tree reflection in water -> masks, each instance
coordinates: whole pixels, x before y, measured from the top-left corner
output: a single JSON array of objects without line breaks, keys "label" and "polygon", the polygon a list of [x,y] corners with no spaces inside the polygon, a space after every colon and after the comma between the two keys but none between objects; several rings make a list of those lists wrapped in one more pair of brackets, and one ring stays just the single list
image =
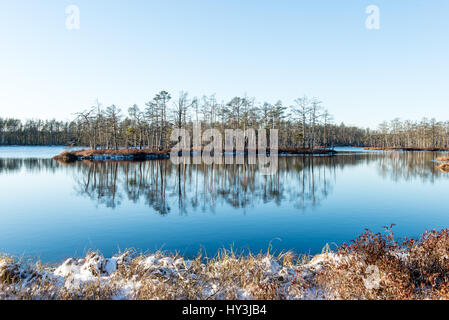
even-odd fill
[{"label": "tree reflection in water", "polygon": [[138,162],[114,161],[99,162],[85,161],[64,165],[48,159],[0,159],[0,174],[17,173],[24,169],[31,172],[43,171],[52,172],[66,170],[73,175],[76,193],[95,201],[100,205],[114,208],[120,205],[125,198],[135,203],[142,201],[157,212],[163,215],[168,214],[173,206],[177,206],[180,213],[185,214],[192,210],[199,210],[213,212],[217,205],[227,205],[242,209],[269,203],[279,205],[288,202],[300,210],[318,205],[332,192],[336,182],[337,171],[358,166],[376,166],[379,176],[394,181],[411,181],[418,178],[423,182],[433,182],[442,177],[448,177],[447,173],[441,172],[433,161],[442,154],[427,152],[372,152],[347,154],[330,157],[279,157],[279,166],[277,174],[270,176],[261,175],[258,165],[245,164],[241,165],[176,165],[167,160],[155,160]]},{"label": "tree reflection in water", "polygon": [[177,206],[180,213],[187,213],[191,210],[199,210],[213,212],[217,205],[227,204],[235,208],[246,208],[272,202],[279,206],[284,202],[291,202],[298,210],[318,205],[331,193],[336,181],[336,172],[345,168],[371,164],[378,166],[379,173],[383,178],[395,181],[419,178],[423,181],[433,182],[442,175],[433,161],[437,155],[431,153],[389,153],[354,154],[331,157],[280,157],[278,173],[271,176],[261,175],[257,165],[244,164],[222,165],[175,165],[167,160],[161,160],[138,162],[80,162],[75,164],[77,171],[75,178],[78,192],[107,206],[116,207],[124,196],[134,202],[142,200],[160,214],[167,214],[170,210],[170,206]]}]

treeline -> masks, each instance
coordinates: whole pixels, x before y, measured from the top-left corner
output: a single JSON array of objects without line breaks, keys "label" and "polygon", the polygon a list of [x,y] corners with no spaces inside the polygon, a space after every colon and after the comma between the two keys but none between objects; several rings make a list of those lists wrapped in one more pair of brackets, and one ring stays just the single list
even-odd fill
[{"label": "treeline", "polygon": [[296,99],[293,106],[285,106],[280,100],[273,104],[267,102],[260,104],[256,103],[254,98],[242,97],[235,97],[227,102],[218,102],[215,95],[189,98],[187,93],[181,92],[175,100],[167,91],[161,91],[143,107],[134,105],[124,112],[115,105],[104,108],[99,104],[79,113],[76,122],[81,134],[76,136],[76,144],[85,146],[107,148],[129,147],[155,149],[167,149],[175,143],[169,139],[174,128],[183,128],[192,133],[195,124],[200,124],[202,130],[211,128],[219,130],[223,135],[225,129],[275,129],[279,129],[279,146],[309,148],[316,146],[332,147],[341,144],[359,144],[364,135],[364,131],[356,128],[348,128],[343,125],[337,126],[332,123],[332,117],[319,100],[305,97]]},{"label": "treeline", "polygon": [[4,119],[0,118],[0,145],[65,145],[74,143],[75,138],[79,131],[77,124],[74,122],[65,122],[53,120],[46,121],[40,120],[27,120],[26,122],[16,119]]},{"label": "treeline", "polygon": [[225,129],[279,129],[279,146],[286,148],[312,148],[316,146],[332,148],[336,146],[414,147],[447,147],[449,138],[448,130],[449,122],[444,123],[433,120],[424,120],[418,123],[409,121],[402,122],[397,119],[389,123],[382,123],[378,130],[373,131],[356,127],[334,124],[332,116],[317,98],[302,97],[295,100],[293,104],[287,106],[280,101],[273,103],[257,103],[254,98],[236,97],[226,102],[217,100],[215,95],[189,98],[188,93],[182,92],[174,99],[167,91],[161,91],[143,106],[134,105],[125,111],[115,105],[104,107],[100,103],[76,114],[71,122],[28,120],[24,123],[16,119],[0,119],[0,145],[59,145],[82,146],[94,148],[117,149],[121,147],[136,148],[163,149],[171,147],[174,142],[170,141],[170,136],[174,128],[182,128],[192,131],[195,124],[200,124],[202,129],[214,128],[223,133]]},{"label": "treeline", "polygon": [[427,119],[425,118],[419,122],[409,121],[402,121],[399,119],[395,119],[390,122],[384,122],[380,124],[377,131],[367,132],[365,142],[366,145],[374,147],[385,147],[424,148],[436,148],[447,149],[449,146],[449,121],[439,122],[434,119]]}]

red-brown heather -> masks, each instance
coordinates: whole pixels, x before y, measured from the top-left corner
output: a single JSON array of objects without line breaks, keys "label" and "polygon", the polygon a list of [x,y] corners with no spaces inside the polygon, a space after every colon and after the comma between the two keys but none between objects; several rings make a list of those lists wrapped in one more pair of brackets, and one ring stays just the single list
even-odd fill
[{"label": "red-brown heather", "polygon": [[[331,263],[321,272],[316,277],[317,284],[340,299],[449,299],[449,230],[435,231],[426,231],[418,240],[406,239],[401,243],[395,240],[389,227],[386,234],[367,232],[361,235],[349,245],[345,245],[339,248],[337,254],[343,257],[339,263]],[[366,288],[366,270],[371,266],[377,268],[380,282],[378,288]]]}]

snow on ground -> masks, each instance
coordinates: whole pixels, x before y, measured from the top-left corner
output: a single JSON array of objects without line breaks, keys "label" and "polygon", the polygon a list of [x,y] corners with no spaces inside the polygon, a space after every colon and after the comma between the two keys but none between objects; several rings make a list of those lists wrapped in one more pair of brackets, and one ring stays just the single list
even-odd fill
[{"label": "snow on ground", "polygon": [[256,299],[272,294],[273,298],[298,299],[317,299],[318,290],[312,287],[302,288],[301,283],[310,278],[328,261],[336,259],[334,254],[317,255],[313,260],[306,264],[283,266],[281,261],[270,255],[251,257],[228,257],[211,261],[187,260],[181,257],[165,256],[160,253],[142,256],[134,256],[128,252],[111,258],[105,258],[96,252],[91,252],[81,259],[70,258],[55,268],[19,264],[10,258],[0,257],[0,299],[18,299],[26,297],[36,299],[71,298],[130,299],[165,299],[169,298],[180,299],[210,299]]}]

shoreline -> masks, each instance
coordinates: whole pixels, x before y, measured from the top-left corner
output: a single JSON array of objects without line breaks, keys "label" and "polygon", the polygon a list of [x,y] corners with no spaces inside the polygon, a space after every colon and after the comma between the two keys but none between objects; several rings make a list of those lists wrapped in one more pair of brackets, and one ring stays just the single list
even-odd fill
[{"label": "shoreline", "polygon": [[449,149],[445,148],[428,148],[408,147],[363,147],[364,150],[383,151],[397,151],[418,152],[445,152],[449,151]]},{"label": "shoreline", "polygon": [[[53,160],[55,160],[67,163],[71,162],[87,160],[99,161],[114,160],[141,161],[142,160],[154,160],[169,159],[171,150],[167,149],[162,150],[148,149],[121,149],[117,150],[111,149],[90,149],[86,150],[64,151],[60,154],[53,157]],[[332,149],[320,148],[313,149],[291,148],[279,148],[278,155],[300,156],[315,155],[326,155],[331,156],[337,154],[338,152]],[[198,151],[192,150],[188,152],[192,155]],[[248,153],[248,149],[243,152],[246,156]],[[270,154],[269,148],[266,155]],[[236,155],[236,151],[234,151],[232,155]]]},{"label": "shoreline", "polygon": [[321,253],[312,257],[305,255],[296,256],[293,252],[284,252],[278,255],[268,253],[237,255],[232,251],[222,250],[213,258],[198,256],[192,260],[176,255],[159,252],[151,254],[138,254],[134,251],[129,250],[107,259],[98,252],[90,252],[82,259],[69,258],[60,265],[52,267],[38,263],[28,264],[7,256],[0,256],[0,299],[58,299],[143,300],[147,299],[168,300],[210,299],[223,300],[285,300],[308,299],[346,300],[361,299],[383,300],[396,299],[408,300],[427,299],[449,299],[449,272],[448,253],[449,229],[438,231],[428,231],[415,240],[407,240],[401,243],[396,241],[390,229],[386,229],[386,234],[367,232],[361,235],[349,245],[343,245],[333,253],[327,245]]}]

